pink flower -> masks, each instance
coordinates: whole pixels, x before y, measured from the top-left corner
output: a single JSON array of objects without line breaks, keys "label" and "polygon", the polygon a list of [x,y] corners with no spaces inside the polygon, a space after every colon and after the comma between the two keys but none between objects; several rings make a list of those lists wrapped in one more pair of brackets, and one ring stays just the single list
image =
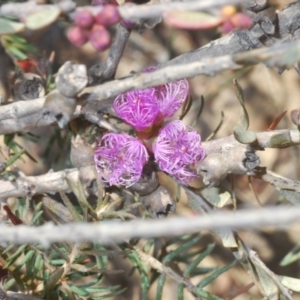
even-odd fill
[{"label": "pink flower", "polygon": [[154,88],[148,88],[150,89],[138,90],[119,95],[115,98],[113,106],[117,114],[124,120],[129,124],[133,126],[136,130],[141,131],[145,130],[153,124],[159,113],[159,108],[155,101],[156,101],[155,90]]},{"label": "pink flower", "polygon": [[156,87],[157,94],[157,98],[160,112],[165,119],[172,117],[178,110],[184,102],[187,97],[189,87],[188,83],[186,79],[182,79],[173,83],[168,83],[164,85]]},{"label": "pink flower", "polygon": [[110,133],[104,135],[99,143],[97,150],[95,152],[94,159],[97,171],[101,180],[107,182],[111,185],[119,184],[129,187],[139,180],[141,176],[143,168],[149,157],[145,146],[135,138],[125,134],[120,134]]},{"label": "pink flower", "polygon": [[159,134],[156,141],[153,145],[153,152],[160,169],[168,173],[173,176],[183,184],[187,185],[194,179],[198,177],[193,167],[195,163],[204,159],[205,155],[203,148],[201,146],[201,136],[190,127],[186,128],[184,124],[181,121],[177,120],[170,123],[160,130]]},{"label": "pink flower", "polygon": [[[189,89],[189,85],[187,79],[183,79],[155,87],[156,91],[157,101],[161,115],[166,119],[172,117],[184,102],[188,94]],[[159,69],[155,66],[151,66],[144,70],[143,72],[147,73],[148,72],[152,72]]]},{"label": "pink flower", "polygon": [[[118,96],[116,98],[113,105],[116,112],[123,120],[134,127],[138,131],[144,131],[154,125],[162,124],[165,119],[172,117],[184,102],[188,94],[189,85],[186,79],[182,79],[173,83],[169,83],[155,87],[142,90],[131,91]],[[156,67],[150,67],[143,71],[146,72],[151,72],[157,69]]]}]

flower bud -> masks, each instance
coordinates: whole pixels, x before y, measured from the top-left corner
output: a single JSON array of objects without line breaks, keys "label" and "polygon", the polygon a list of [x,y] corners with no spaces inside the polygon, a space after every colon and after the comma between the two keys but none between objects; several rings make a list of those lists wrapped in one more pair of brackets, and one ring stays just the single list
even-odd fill
[{"label": "flower bud", "polygon": [[92,1],[91,5],[94,6],[103,6],[109,4],[116,6],[118,6],[119,5],[117,1],[115,0],[92,0]]},{"label": "flower bud", "polygon": [[88,33],[84,30],[78,27],[74,27],[70,29],[67,34],[69,41],[73,44],[78,47],[83,45],[84,44],[88,41]]},{"label": "flower bud", "polygon": [[97,23],[100,25],[107,26],[105,27],[113,25],[119,22],[120,18],[120,15],[118,10],[116,6],[110,4],[105,6],[104,6],[102,10],[97,14],[95,18]]},{"label": "flower bud", "polygon": [[252,25],[252,20],[249,16],[244,13],[238,13],[236,14],[230,18],[231,23],[233,24],[235,28],[240,29],[247,29],[251,27]]},{"label": "flower bud", "polygon": [[221,27],[221,31],[226,34],[230,32],[235,29],[235,27],[230,20],[231,19],[227,19],[222,23]]},{"label": "flower bud", "polygon": [[90,11],[86,10],[82,10],[78,12],[77,12],[75,16],[75,21],[74,19],[75,25],[76,25],[81,28],[88,29],[92,27],[94,23],[94,17]]},{"label": "flower bud", "polygon": [[99,51],[107,49],[110,45],[111,41],[111,38],[109,33],[105,28],[105,27],[99,25],[95,25],[97,26],[94,26],[89,38],[90,41],[94,48]]}]

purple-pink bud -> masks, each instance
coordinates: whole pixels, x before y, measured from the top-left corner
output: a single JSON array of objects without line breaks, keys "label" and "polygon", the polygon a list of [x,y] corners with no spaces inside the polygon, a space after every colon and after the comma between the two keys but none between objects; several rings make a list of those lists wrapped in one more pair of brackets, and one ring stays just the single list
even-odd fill
[{"label": "purple-pink bud", "polygon": [[227,19],[222,23],[221,27],[220,27],[222,32],[225,33],[225,34],[230,32],[235,29],[235,27],[230,20],[231,19]]},{"label": "purple-pink bud", "polygon": [[113,25],[119,22],[120,18],[120,15],[117,7],[109,4],[110,5],[105,5],[101,11],[97,14],[95,18],[97,23],[100,25],[107,26],[105,27]]},{"label": "purple-pink bud", "polygon": [[236,27],[234,28],[241,29],[249,29],[252,25],[252,19],[247,14],[243,13],[237,13],[230,18],[231,23]]},{"label": "purple-pink bud", "polygon": [[148,153],[145,146],[140,141],[133,137],[125,134],[120,134],[110,133],[104,135],[99,143],[97,150],[95,152],[94,159],[97,171],[99,176],[102,181],[107,182],[111,185],[121,184],[120,185],[130,186],[137,182],[141,176],[143,168],[149,157]]},{"label": "purple-pink bud", "polygon": [[68,31],[67,36],[71,43],[75,45],[76,46],[80,46],[84,44],[88,41],[88,32],[85,30],[81,28],[77,27],[73,27]]},{"label": "purple-pink bud", "polygon": [[179,181],[184,184],[187,185],[193,180],[198,177],[194,168],[195,163],[203,160],[205,156],[205,152],[201,145],[201,136],[190,127],[186,128],[182,121],[177,120],[171,122],[161,129],[156,141],[153,145],[153,152],[160,169],[168,173],[173,176]]},{"label": "purple-pink bud", "polygon": [[109,33],[106,29],[106,28],[100,25],[95,25],[92,30],[90,35],[89,39],[91,43],[96,50],[101,51],[106,49],[110,46],[111,40],[110,34]]},{"label": "purple-pink bud", "polygon": [[74,21],[77,26],[82,28],[87,29],[91,28],[93,25],[95,20],[93,15],[90,11],[86,10],[81,10],[77,12],[75,16]]}]

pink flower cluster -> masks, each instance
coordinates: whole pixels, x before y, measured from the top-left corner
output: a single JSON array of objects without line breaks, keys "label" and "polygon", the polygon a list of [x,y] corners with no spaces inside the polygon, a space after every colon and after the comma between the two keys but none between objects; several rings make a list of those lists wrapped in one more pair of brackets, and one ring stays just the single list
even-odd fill
[{"label": "pink flower cluster", "polygon": [[[110,133],[103,136],[95,153],[95,163],[100,179],[111,184],[119,184],[130,186],[137,182],[141,176],[144,166],[150,158],[155,160],[161,170],[166,172],[172,176],[183,184],[187,185],[193,180],[198,177],[194,169],[195,163],[204,159],[205,155],[204,151],[201,145],[201,136],[190,127],[187,128],[182,121],[177,120],[173,121],[162,127],[165,120],[173,116],[183,103],[188,95],[188,83],[185,78],[176,82],[170,83],[156,87],[142,90],[137,90],[125,93],[116,97],[113,105],[116,112],[125,122],[133,126],[137,133],[137,138],[124,134],[118,134]],[[150,68],[145,71],[150,72],[156,69]]]}]

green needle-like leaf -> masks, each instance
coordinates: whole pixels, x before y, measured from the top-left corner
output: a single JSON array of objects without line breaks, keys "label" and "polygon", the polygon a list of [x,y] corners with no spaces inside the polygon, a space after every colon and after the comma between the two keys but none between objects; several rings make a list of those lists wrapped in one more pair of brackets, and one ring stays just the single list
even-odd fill
[{"label": "green needle-like leaf", "polygon": [[185,276],[189,276],[192,272],[203,259],[212,252],[215,246],[215,244],[210,244],[205,250],[200,253],[198,257],[194,260],[192,262],[186,269],[183,274]]},{"label": "green needle-like leaf", "polygon": [[178,285],[177,290],[177,299],[180,300],[184,300],[184,286],[182,283]]},{"label": "green needle-like leaf", "polygon": [[199,242],[201,238],[202,237],[198,236],[179,247],[175,250],[171,252],[163,258],[163,263],[169,263],[171,261],[182,252],[185,251],[193,246]]},{"label": "green needle-like leaf", "polygon": [[23,266],[26,263],[34,256],[35,252],[35,250],[31,249],[33,250],[29,250],[24,257],[18,264],[15,270],[16,271],[20,270]]},{"label": "green needle-like leaf", "polygon": [[201,281],[198,285],[199,288],[202,288],[206,286],[214,280],[219,276],[230,269],[232,267],[235,265],[236,265],[237,261],[235,259],[233,262],[215,271],[210,275]]},{"label": "green needle-like leaf", "polygon": [[163,289],[165,283],[166,277],[164,274],[160,274],[158,278],[157,286],[156,299],[156,300],[160,300],[162,299],[162,295]]},{"label": "green needle-like leaf", "polygon": [[49,292],[49,291],[53,290],[53,289],[57,283],[61,278],[64,272],[64,268],[59,268],[52,272],[51,274],[45,285],[45,292],[46,296]]}]

